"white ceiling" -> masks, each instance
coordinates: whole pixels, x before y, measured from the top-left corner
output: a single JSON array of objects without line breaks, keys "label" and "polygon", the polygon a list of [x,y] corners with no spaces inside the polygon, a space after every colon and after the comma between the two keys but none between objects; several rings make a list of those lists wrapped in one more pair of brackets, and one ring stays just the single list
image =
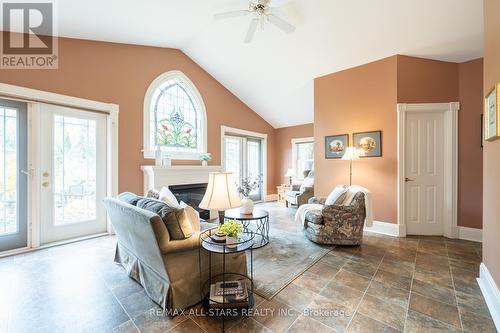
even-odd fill
[{"label": "white ceiling", "polygon": [[243,40],[251,17],[241,17],[215,22],[212,17],[214,13],[247,8],[248,0],[58,0],[59,36],[178,48],[182,50],[273,126],[282,127],[313,122],[313,78],[396,54],[402,54],[458,62],[469,60],[483,56],[483,8],[480,0],[273,0],[287,3],[278,10],[281,16],[297,26],[297,30],[291,35],[286,35],[273,26],[267,25],[264,31],[259,30],[252,44],[244,44]]}]

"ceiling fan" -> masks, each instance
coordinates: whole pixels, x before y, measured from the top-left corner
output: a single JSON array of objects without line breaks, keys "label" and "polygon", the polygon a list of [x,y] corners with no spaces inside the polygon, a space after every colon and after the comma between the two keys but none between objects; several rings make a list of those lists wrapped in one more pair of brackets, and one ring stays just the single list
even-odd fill
[{"label": "ceiling fan", "polygon": [[253,16],[247,33],[244,42],[249,43],[253,41],[257,28],[260,24],[261,29],[264,29],[265,20],[269,22],[290,35],[296,28],[291,24],[272,13],[274,8],[279,5],[278,2],[281,3],[287,2],[282,0],[259,0],[256,2],[250,0],[249,8],[245,10],[239,10],[215,14],[214,19],[218,20],[236,17],[251,15]]}]

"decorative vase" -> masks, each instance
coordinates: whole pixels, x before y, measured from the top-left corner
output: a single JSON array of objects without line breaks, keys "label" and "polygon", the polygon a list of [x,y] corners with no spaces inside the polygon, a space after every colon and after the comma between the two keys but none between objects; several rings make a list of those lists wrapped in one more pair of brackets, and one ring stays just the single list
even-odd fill
[{"label": "decorative vase", "polygon": [[242,205],[240,208],[240,212],[243,214],[252,214],[254,206],[254,203],[250,198],[246,197],[245,198],[241,200]]},{"label": "decorative vase", "polygon": [[204,160],[202,160],[202,166],[208,166],[208,161]]},{"label": "decorative vase", "polygon": [[235,248],[237,247],[238,239],[237,237],[226,236],[226,246],[229,248]]}]

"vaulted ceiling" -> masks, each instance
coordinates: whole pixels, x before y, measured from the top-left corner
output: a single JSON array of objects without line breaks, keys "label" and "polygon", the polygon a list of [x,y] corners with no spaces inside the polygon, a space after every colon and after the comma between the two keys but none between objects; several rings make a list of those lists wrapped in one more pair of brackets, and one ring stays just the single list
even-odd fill
[{"label": "vaulted ceiling", "polygon": [[251,17],[240,17],[219,21],[213,21],[213,13],[248,8],[248,0],[59,0],[58,5],[59,36],[176,48],[181,49],[255,111],[276,128],[313,122],[313,81],[316,77],[396,54],[402,54],[458,62],[481,57],[483,49],[483,9],[481,0],[273,0],[278,5],[277,14],[296,25],[296,31],[289,36],[268,23],[263,30],[259,30],[252,44],[243,44]]}]

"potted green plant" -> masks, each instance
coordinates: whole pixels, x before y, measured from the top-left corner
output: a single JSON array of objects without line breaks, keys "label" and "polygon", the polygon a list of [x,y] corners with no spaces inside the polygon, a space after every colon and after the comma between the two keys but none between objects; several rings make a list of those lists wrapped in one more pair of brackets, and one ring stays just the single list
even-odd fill
[{"label": "potted green plant", "polygon": [[251,192],[258,188],[261,182],[261,177],[259,176],[254,178],[250,177],[246,177],[241,180],[241,183],[237,190],[239,194],[243,197],[241,201],[242,205],[240,208],[240,212],[243,214],[252,214],[254,206],[254,204],[250,197]]},{"label": "potted green plant", "polygon": [[204,154],[200,154],[200,160],[202,161],[202,165],[205,166],[207,166],[209,161],[212,159],[211,153],[202,153]]},{"label": "potted green plant", "polygon": [[234,220],[229,220],[224,223],[225,224],[220,224],[218,227],[218,231],[221,233],[226,235],[226,242],[227,246],[231,248],[235,248],[240,239],[240,235],[243,231],[243,225],[239,223]]}]

